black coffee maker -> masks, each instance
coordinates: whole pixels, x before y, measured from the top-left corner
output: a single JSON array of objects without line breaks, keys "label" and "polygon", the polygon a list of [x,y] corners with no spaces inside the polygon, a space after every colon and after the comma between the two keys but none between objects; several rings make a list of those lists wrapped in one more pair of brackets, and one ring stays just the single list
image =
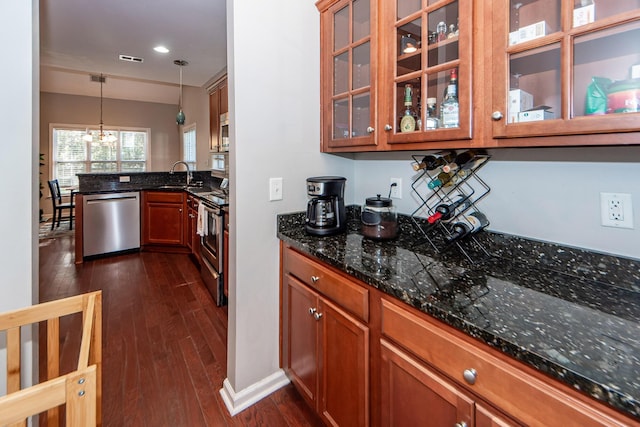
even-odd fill
[{"label": "black coffee maker", "polygon": [[346,214],[344,202],[344,191],[346,178],[334,176],[307,177],[307,193],[310,198],[307,205],[307,209],[305,229],[308,233],[313,235],[324,236],[336,234],[346,231]]}]

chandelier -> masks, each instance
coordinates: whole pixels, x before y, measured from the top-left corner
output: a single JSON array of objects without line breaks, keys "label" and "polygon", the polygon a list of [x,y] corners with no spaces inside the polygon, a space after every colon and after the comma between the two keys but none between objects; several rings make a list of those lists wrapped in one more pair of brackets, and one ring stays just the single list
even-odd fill
[{"label": "chandelier", "polygon": [[174,60],[174,64],[180,67],[180,82],[179,105],[179,111],[176,117],[176,123],[179,125],[184,125],[185,121],[185,115],[182,108],[182,68],[189,63],[185,60]]},{"label": "chandelier", "polygon": [[[116,141],[117,137],[110,132],[105,133],[103,129],[103,84],[106,80],[105,76],[101,73],[100,76],[92,76],[92,80],[99,79],[100,85],[100,120],[98,138],[99,143],[112,143]],[[87,133],[83,136],[83,140],[89,142],[93,141],[93,134],[88,131],[87,129]]]}]

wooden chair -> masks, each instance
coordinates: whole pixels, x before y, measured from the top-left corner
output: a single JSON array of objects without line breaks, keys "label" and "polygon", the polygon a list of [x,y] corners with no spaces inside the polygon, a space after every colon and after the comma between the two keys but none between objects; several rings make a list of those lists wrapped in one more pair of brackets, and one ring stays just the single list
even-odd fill
[{"label": "wooden chair", "polygon": [[[73,191],[71,194],[70,203],[62,203],[62,198],[59,183],[57,179],[48,181],[48,183],[50,190],[53,209],[53,220],[51,230],[60,226],[60,220],[68,218],[70,223],[69,229],[73,229],[73,211],[75,207],[73,199]],[[63,217],[62,214],[64,210],[69,210],[69,217]]]}]

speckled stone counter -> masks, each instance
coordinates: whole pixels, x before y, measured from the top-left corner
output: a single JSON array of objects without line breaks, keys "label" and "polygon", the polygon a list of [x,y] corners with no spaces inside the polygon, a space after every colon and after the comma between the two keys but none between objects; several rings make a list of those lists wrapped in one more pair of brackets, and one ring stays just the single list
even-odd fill
[{"label": "speckled stone counter", "polygon": [[350,218],[348,233],[326,237],[309,236],[304,230],[304,213],[278,215],[278,238],[295,248],[341,270],[390,295],[563,382],[640,420],[640,261],[616,257],[489,232],[477,233],[477,242],[463,245],[473,263],[454,246],[443,250],[435,238],[435,246],[425,242],[410,217],[399,215],[400,235],[392,242],[378,242],[365,238],[359,232],[358,207],[350,206],[348,210]]},{"label": "speckled stone counter", "polygon": [[[169,185],[180,186],[186,184],[186,172],[180,171],[173,174],[166,172],[141,172],[119,173],[86,173],[78,174],[79,186],[78,193],[85,194],[91,194],[112,192],[135,191],[159,189],[159,187]],[[209,191],[213,188],[219,188],[222,178],[212,177],[210,171],[193,171],[193,178],[192,182],[202,182],[203,187]],[[127,182],[121,182],[121,177],[126,177]],[[176,192],[183,189],[176,188]],[[170,189],[163,188],[168,192]]]}]

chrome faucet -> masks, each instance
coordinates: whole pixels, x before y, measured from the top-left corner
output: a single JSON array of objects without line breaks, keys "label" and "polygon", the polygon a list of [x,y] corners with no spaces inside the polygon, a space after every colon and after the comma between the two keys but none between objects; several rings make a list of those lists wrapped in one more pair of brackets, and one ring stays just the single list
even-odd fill
[{"label": "chrome faucet", "polygon": [[186,185],[189,186],[191,182],[192,178],[192,173],[189,168],[189,166],[186,162],[182,161],[176,161],[171,168],[169,174],[174,174],[174,170],[175,168],[178,164],[182,164],[186,167],[187,171],[186,178]]}]

